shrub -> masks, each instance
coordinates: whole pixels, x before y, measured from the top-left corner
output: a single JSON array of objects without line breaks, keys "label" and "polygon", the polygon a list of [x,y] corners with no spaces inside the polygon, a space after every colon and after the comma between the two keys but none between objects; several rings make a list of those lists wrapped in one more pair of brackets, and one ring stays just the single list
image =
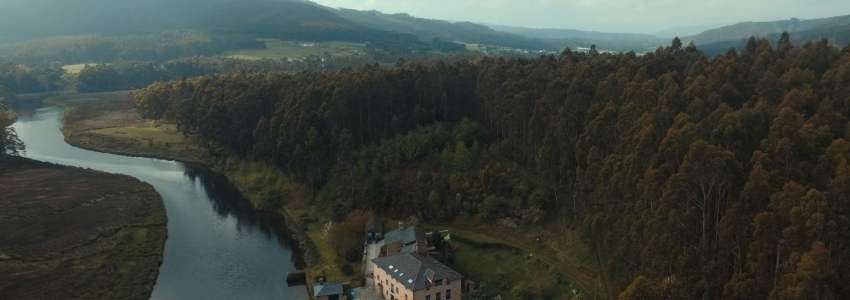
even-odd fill
[{"label": "shrub", "polygon": [[341,264],[340,265],[340,270],[344,275],[348,276],[353,274],[354,272],[352,265],[349,263],[345,262]]},{"label": "shrub", "polygon": [[360,247],[353,247],[346,250],[344,256],[345,260],[349,261],[350,262],[354,262],[361,258],[361,255],[362,251],[360,251]]},{"label": "shrub", "polygon": [[280,192],[275,188],[270,187],[266,189],[260,194],[260,198],[257,204],[257,208],[263,210],[274,211],[280,208]]}]

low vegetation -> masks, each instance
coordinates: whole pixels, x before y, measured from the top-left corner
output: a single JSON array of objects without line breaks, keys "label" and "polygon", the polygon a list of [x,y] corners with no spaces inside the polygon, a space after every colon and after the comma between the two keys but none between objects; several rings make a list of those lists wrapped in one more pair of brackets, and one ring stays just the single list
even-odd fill
[{"label": "low vegetation", "polygon": [[109,92],[103,93],[60,95],[47,98],[45,102],[65,107],[63,132],[68,143],[74,146],[97,151],[147,157],[161,157],[187,161],[200,161],[208,154],[202,148],[189,137],[182,135],[173,123],[153,121],[141,119],[135,111],[127,104],[125,100],[129,92]]},{"label": "low vegetation", "polygon": [[8,157],[0,161],[0,260],[0,299],[148,299],[155,284],[167,234],[165,208],[162,200],[153,187],[130,177],[44,163],[16,157]]},{"label": "low vegetation", "polygon": [[319,43],[314,42],[294,41],[283,41],[275,39],[258,39],[266,44],[264,49],[237,49],[225,51],[222,56],[235,58],[248,59],[264,59],[285,60],[289,58],[296,59],[303,58],[311,55],[331,57],[330,56],[365,54],[366,49],[365,44],[339,41],[331,41]]}]

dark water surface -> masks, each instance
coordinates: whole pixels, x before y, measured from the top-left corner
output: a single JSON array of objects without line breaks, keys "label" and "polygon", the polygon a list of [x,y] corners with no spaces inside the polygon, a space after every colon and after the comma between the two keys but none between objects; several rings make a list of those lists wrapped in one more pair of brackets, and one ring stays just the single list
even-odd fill
[{"label": "dark water surface", "polygon": [[128,175],[152,184],[164,199],[168,220],[168,238],[165,246],[164,259],[151,299],[310,299],[305,286],[288,286],[285,279],[286,273],[304,265],[290,245],[294,245],[280,217],[266,216],[259,218],[251,206],[223,176],[199,167],[172,161],[105,154],[72,147],[66,143],[60,130],[62,109],[57,107],[44,107],[26,104],[14,107],[20,118],[12,125],[27,148],[26,157],[37,160]]}]

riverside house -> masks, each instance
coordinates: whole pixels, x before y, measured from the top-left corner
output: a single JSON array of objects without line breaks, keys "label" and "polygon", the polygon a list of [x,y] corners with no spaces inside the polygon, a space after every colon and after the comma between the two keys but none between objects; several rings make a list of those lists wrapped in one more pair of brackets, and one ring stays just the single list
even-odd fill
[{"label": "riverside house", "polygon": [[407,253],[398,253],[377,258],[372,260],[375,265],[373,272],[375,290],[381,293],[385,299],[392,300],[461,300],[462,275],[431,257],[414,252]]}]

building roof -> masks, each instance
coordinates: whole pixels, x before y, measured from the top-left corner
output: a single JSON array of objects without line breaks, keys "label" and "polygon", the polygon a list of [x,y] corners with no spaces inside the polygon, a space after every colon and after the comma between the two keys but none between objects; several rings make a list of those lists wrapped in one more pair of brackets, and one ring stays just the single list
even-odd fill
[{"label": "building roof", "polygon": [[402,229],[399,229],[388,232],[385,236],[384,241],[388,243],[397,241],[401,240],[403,245],[407,245],[414,242],[419,241],[425,241],[426,237],[425,230],[419,227],[415,226],[409,226]]},{"label": "building roof", "polygon": [[326,284],[324,285],[314,284],[314,297],[315,297],[344,294],[344,287],[342,283],[338,284]]},{"label": "building roof", "polygon": [[401,254],[415,252],[416,248],[416,243],[412,243],[405,245],[401,250],[400,248],[399,253],[403,253]]},{"label": "building roof", "polygon": [[375,218],[367,222],[365,227],[365,231],[368,232],[372,231],[381,232],[383,231],[382,224],[383,224],[379,219]]},{"label": "building roof", "polygon": [[431,286],[429,278],[434,281],[439,280],[453,281],[463,279],[462,275],[433,258],[414,253],[407,253],[405,254],[398,254],[377,258],[372,260],[375,265],[383,270],[403,285],[408,290],[414,291],[426,288]]}]

